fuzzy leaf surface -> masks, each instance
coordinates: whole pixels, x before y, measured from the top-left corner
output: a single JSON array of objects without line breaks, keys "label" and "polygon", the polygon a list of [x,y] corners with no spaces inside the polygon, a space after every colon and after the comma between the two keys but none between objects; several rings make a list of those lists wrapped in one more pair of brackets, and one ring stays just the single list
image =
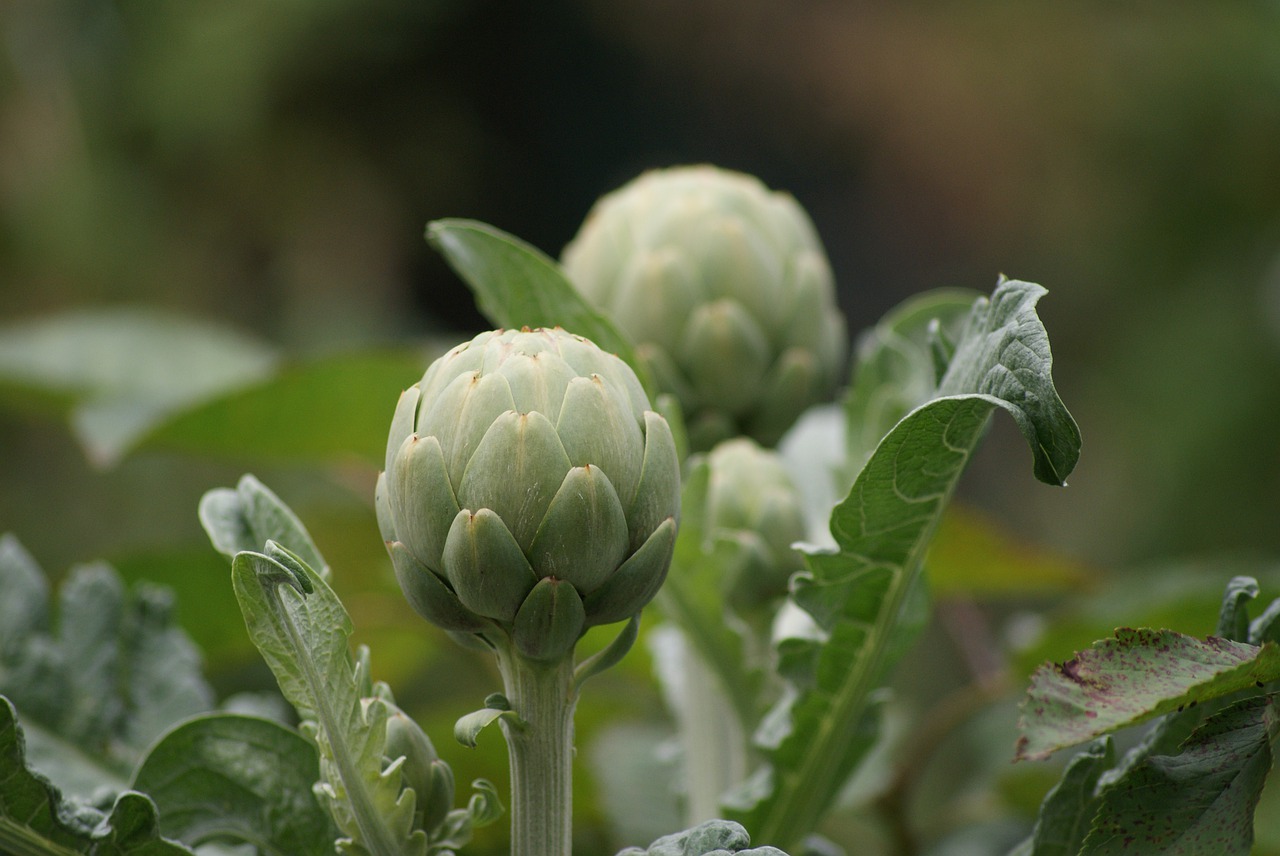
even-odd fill
[{"label": "fuzzy leaf surface", "polygon": [[64,799],[63,794],[46,779],[28,767],[23,733],[13,706],[7,698],[0,696],[0,852],[22,856],[67,856],[72,853],[102,856],[191,856],[192,852],[180,844],[161,838],[156,807],[148,797],[131,790],[117,796],[110,812],[105,812]]},{"label": "fuzzy leaf surface", "polygon": [[57,594],[56,622],[43,572],[12,536],[0,540],[0,611],[7,619],[0,635],[0,689],[21,713],[27,725],[27,753],[37,767],[65,791],[84,798],[103,787],[118,792],[144,750],[175,722],[212,708],[213,692],[201,675],[199,655],[193,643],[174,621],[172,592],[161,587],[141,584],[129,591],[115,570],[103,563],[75,567]]},{"label": "fuzzy leaf surface", "polygon": [[387,706],[376,698],[361,701],[359,682],[347,642],[352,629],[350,618],[329,585],[308,565],[269,542],[268,553],[240,552],[232,562],[233,585],[251,637],[275,676],[283,694],[315,731],[324,783],[320,788],[340,829],[351,839],[344,844],[347,852],[377,856],[422,856],[426,851],[426,834],[413,831],[414,791],[400,791],[401,775],[391,767],[384,776],[382,762],[386,736]]},{"label": "fuzzy leaf surface", "polygon": [[771,717],[777,723],[764,766],[743,791],[732,797],[730,817],[743,823],[758,840],[790,847],[816,828],[847,775],[869,747],[863,724],[872,707],[873,692],[902,648],[901,622],[931,537],[963,471],[996,409],[1010,413],[1032,449],[1035,476],[1051,484],[1061,484],[1078,459],[1080,438],[1077,427],[1053,388],[1048,337],[1034,307],[1046,290],[1032,283],[1002,280],[990,298],[974,302],[934,398],[906,415],[881,441],[860,472],[847,498],[832,512],[830,527],[837,551],[807,555],[808,574],[793,581],[793,600],[813,617],[826,639],[810,646],[812,684]]},{"label": "fuzzy leaf surface", "polygon": [[330,856],[339,833],[316,799],[311,788],[320,776],[315,747],[297,732],[271,720],[231,714],[212,714],[189,720],[167,733],[149,753],[134,775],[133,788],[148,794],[160,811],[160,828],[164,835],[193,847],[212,841],[228,840],[256,844],[262,852],[274,856]]},{"label": "fuzzy leaf surface", "polygon": [[222,488],[210,490],[202,497],[198,511],[199,518],[215,549],[230,558],[243,551],[261,551],[268,541],[273,541],[287,548],[327,580],[329,569],[309,533],[292,510],[254,476],[245,474],[234,489]]},{"label": "fuzzy leaf surface", "polygon": [[1272,763],[1271,745],[1280,726],[1271,697],[1255,695],[1212,716],[1190,736],[1177,755],[1153,755],[1129,771],[1122,779],[1103,790],[1101,806],[1081,852],[1090,856],[1126,856],[1139,853],[1158,856],[1247,856],[1253,843],[1253,814]]},{"label": "fuzzy leaf surface", "polygon": [[1035,671],[1021,712],[1017,759],[1042,759],[1057,750],[1195,704],[1206,702],[1250,687],[1280,679],[1280,648],[1273,643],[1258,647],[1218,637],[1197,639],[1170,630],[1119,629],[1114,638],[1101,641],[1062,664],[1048,664]]}]

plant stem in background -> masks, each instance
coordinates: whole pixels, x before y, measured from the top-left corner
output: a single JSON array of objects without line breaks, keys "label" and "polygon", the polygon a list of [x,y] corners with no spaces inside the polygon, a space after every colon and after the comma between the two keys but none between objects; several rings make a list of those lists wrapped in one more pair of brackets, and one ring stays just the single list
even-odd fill
[{"label": "plant stem in background", "polygon": [[573,666],[571,658],[562,658],[554,664],[535,663],[511,649],[499,647],[498,660],[508,701],[521,722],[501,721],[508,745],[511,782],[511,856],[569,856],[572,848],[572,796],[573,716],[577,698],[573,683]]}]

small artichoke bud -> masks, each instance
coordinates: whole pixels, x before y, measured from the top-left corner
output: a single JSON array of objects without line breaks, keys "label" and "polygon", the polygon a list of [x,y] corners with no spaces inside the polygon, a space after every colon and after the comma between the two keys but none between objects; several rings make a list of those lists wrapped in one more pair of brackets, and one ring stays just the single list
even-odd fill
[{"label": "small artichoke bud", "polygon": [[742,543],[744,560],[728,584],[730,601],[740,608],[753,608],[785,593],[791,575],[802,568],[801,556],[790,545],[805,538],[806,530],[801,499],[778,454],[760,446],[748,438],[737,438],[718,444],[705,458],[708,472],[704,527],[711,537],[731,537]]},{"label": "small artichoke bud", "polygon": [[637,345],[637,352],[660,387],[680,399],[695,450],[704,450],[729,436],[748,435],[772,447],[806,407],[826,398],[840,379],[846,348],[846,325],[835,303],[833,276],[813,223],[790,195],[770,191],[754,177],[706,166],[650,171],[599,200],[561,257],[565,272],[586,299],[606,311]]},{"label": "small artichoke bud", "polygon": [[439,758],[430,739],[416,722],[395,705],[387,702],[388,713],[384,754],[388,765],[401,757],[405,759],[401,768],[404,787],[411,787],[416,793],[414,826],[429,833],[438,826],[453,807],[454,795],[454,779],[450,767]]},{"label": "small artichoke bud", "polygon": [[404,594],[419,614],[447,630],[490,638],[503,633],[525,657],[550,662],[566,656],[587,627],[631,618],[655,595],[667,572],[673,549],[680,488],[679,461],[670,427],[651,407],[634,373],[623,361],[579,337],[557,330],[489,331],[458,347],[433,363],[419,383],[402,395],[393,418],[384,473],[376,490],[378,520]]}]

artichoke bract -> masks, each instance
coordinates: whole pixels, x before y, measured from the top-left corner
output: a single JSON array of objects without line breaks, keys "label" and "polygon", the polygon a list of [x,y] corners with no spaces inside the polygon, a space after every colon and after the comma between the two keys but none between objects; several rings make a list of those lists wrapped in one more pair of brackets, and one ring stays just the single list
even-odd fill
[{"label": "artichoke bract", "polygon": [[721,439],[746,434],[772,447],[804,409],[831,394],[843,369],[847,331],[835,301],[833,275],[812,222],[791,195],[770,191],[754,177],[703,165],[650,171],[599,200],[561,256],[564,272],[586,299],[606,312],[637,346],[637,353],[662,390],[676,395],[687,418],[691,443],[696,450],[706,450]]},{"label": "artichoke bract", "polygon": [[631,618],[654,596],[665,578],[674,546],[680,489],[679,460],[667,421],[651,410],[643,388],[628,365],[587,340],[558,329],[486,332],[447,353],[430,366],[421,381],[402,394],[391,425],[385,471],[379,478],[376,501],[379,523],[404,594],[421,616],[450,631],[476,634],[494,644],[494,634],[504,634],[526,658],[552,662],[568,654],[587,627]]}]

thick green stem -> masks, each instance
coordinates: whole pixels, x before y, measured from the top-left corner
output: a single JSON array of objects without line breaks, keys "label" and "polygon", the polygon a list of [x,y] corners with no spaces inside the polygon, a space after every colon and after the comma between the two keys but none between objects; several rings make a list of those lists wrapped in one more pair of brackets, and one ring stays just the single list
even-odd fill
[{"label": "thick green stem", "polygon": [[501,722],[508,743],[511,780],[511,856],[570,856],[572,845],[572,793],[573,717],[576,701],[571,658],[566,658],[557,664],[548,665],[530,661],[512,650],[499,648],[498,659],[508,701],[523,723]]}]

